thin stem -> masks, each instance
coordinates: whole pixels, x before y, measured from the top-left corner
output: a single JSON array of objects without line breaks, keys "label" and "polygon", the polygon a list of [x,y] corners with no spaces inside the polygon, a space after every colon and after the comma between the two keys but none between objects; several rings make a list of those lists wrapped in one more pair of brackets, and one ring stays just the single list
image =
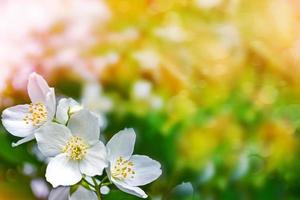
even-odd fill
[{"label": "thin stem", "polygon": [[106,181],[108,178],[106,175],[101,181],[101,186],[102,184],[102,183]]},{"label": "thin stem", "polygon": [[94,188],[95,186],[89,182],[84,178],[83,177],[83,182],[84,182],[90,186]]},{"label": "thin stem", "polygon": [[102,183],[101,186],[107,186],[113,184],[110,182],[105,182],[107,183]]},{"label": "thin stem", "polygon": [[98,200],[102,200],[102,197],[100,191],[100,185],[98,185],[96,180],[93,176],[92,178],[94,185],[94,187],[96,191],[96,193]]}]

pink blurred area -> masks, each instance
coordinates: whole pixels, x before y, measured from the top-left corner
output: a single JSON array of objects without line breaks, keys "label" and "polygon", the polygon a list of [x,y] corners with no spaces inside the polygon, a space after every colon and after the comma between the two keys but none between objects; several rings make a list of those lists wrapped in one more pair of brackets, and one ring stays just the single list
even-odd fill
[{"label": "pink blurred area", "polygon": [[[97,62],[83,58],[82,54],[95,43],[100,39],[96,31],[110,18],[110,12],[108,8],[102,1],[96,0],[25,0],[0,0],[0,11],[1,15],[0,22],[0,44],[0,94],[11,85],[14,90],[22,90],[26,87],[27,75],[33,71],[37,71],[41,73],[45,76],[51,75],[51,72],[60,67],[69,67],[76,71],[87,78],[93,78],[93,73],[88,69],[97,68]],[[9,104],[9,100],[5,101],[1,104]]]}]

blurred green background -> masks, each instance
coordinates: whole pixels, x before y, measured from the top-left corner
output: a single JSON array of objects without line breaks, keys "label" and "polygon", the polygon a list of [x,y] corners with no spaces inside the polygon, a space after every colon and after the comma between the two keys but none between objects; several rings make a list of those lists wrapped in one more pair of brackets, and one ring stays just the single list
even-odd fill
[{"label": "blurred green background", "polygon": [[[26,83],[29,72],[35,71],[43,75],[54,89],[59,97],[71,96],[103,116],[102,139],[106,141],[114,134],[126,127],[133,127],[137,133],[136,154],[146,154],[162,163],[163,174],[158,180],[143,188],[152,200],[231,199],[273,199],[300,200],[300,161],[299,157],[300,117],[300,2],[296,0],[133,0],[85,1],[39,1],[29,0],[23,20],[18,15],[19,1],[0,1],[0,11],[5,13],[0,22],[4,34],[8,29],[16,35],[0,34],[0,41],[6,41],[5,46],[0,49],[1,95],[0,104],[2,108],[29,101],[26,90]],[[10,144],[18,139],[11,136],[2,127],[0,135],[0,200],[45,199],[51,187],[44,182],[45,165],[44,158],[39,154],[34,141],[13,149]],[[112,187],[109,195],[104,196],[104,200],[117,199],[127,200],[139,199],[116,190]],[[67,9],[66,13],[58,15],[54,10]],[[12,29],[6,22],[20,22]],[[25,21],[32,11],[37,15]],[[41,24],[35,20],[40,14]],[[39,9],[51,12],[39,13]],[[26,29],[26,33],[17,35]]]}]

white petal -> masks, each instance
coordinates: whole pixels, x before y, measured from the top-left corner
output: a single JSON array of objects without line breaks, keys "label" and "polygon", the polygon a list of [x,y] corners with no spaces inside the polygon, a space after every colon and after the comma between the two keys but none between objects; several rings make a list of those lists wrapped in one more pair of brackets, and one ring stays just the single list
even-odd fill
[{"label": "white petal", "polygon": [[147,156],[137,155],[133,155],[130,159],[134,164],[133,169],[135,172],[134,178],[126,180],[126,183],[131,186],[140,186],[145,185],[157,179],[162,173],[161,167],[160,163],[152,159]]},{"label": "white petal", "polygon": [[56,120],[62,124],[66,124],[69,118],[69,115],[72,109],[73,110],[77,108],[75,107],[80,107],[80,104],[71,98],[62,98],[59,102],[57,108],[56,116]]},{"label": "white petal", "polygon": [[48,200],[68,200],[69,198],[70,187],[59,187],[52,189],[52,190],[49,195]]},{"label": "white petal", "polygon": [[34,134],[30,134],[32,135],[26,136],[26,137],[22,139],[17,141],[16,143],[12,143],[12,147],[15,147],[30,141],[34,139],[35,139],[35,138]]},{"label": "white petal", "polygon": [[80,172],[78,162],[73,161],[68,159],[66,154],[59,154],[59,155],[52,159],[50,161],[47,167],[46,174],[46,178],[48,182],[52,184],[53,187],[62,186],[68,186],[73,185],[77,183],[81,180],[82,176]]},{"label": "white petal", "polygon": [[118,188],[124,192],[128,193],[129,194],[137,196],[141,198],[147,198],[148,196],[141,188],[137,187],[130,186],[121,182],[117,181],[113,181],[113,182],[116,186]]},{"label": "white petal", "polygon": [[53,88],[50,88],[50,93],[49,91],[46,95],[46,100],[45,105],[47,109],[48,115],[47,113],[48,119],[48,121],[52,121],[52,120],[54,117],[56,110],[56,100],[54,90]]},{"label": "white petal", "polygon": [[49,122],[40,128],[36,130],[35,136],[37,141],[38,146],[40,150],[45,156],[50,157],[56,156],[58,154],[62,153],[63,148],[67,145],[66,144],[72,136],[72,135],[69,129],[63,125],[51,122]]},{"label": "white petal", "polygon": [[98,143],[89,149],[88,149],[84,159],[82,161],[81,160],[79,165],[80,167],[81,173],[82,173],[88,176],[102,175],[103,171],[104,168],[108,166],[106,159],[107,156],[106,149],[103,143],[99,141]]},{"label": "white petal", "polygon": [[72,115],[69,121],[68,126],[73,134],[82,138],[90,145],[94,145],[95,144],[99,141],[100,133],[100,127],[98,119],[90,112],[84,109]]},{"label": "white petal", "polygon": [[115,162],[116,159],[121,156],[126,159],[129,159],[133,152],[134,148],[135,141],[136,135],[133,129],[124,129],[113,136],[109,141],[106,146],[107,146],[108,154],[108,158],[111,162]]},{"label": "white petal", "polygon": [[48,92],[54,92],[53,91],[53,90],[51,91],[50,88],[44,78],[36,73],[32,73],[29,77],[27,88],[28,92],[30,98],[33,103],[46,103],[46,99]]},{"label": "white petal", "polygon": [[96,200],[98,199],[95,193],[95,192],[88,190],[85,188],[81,186],[79,186],[77,190],[71,195],[70,200]]},{"label": "white petal", "polygon": [[34,127],[30,124],[25,124],[27,123],[23,120],[28,113],[29,111],[29,105],[25,104],[27,105],[19,105],[8,108],[3,111],[2,116],[2,123],[8,132],[15,136],[21,137],[25,137],[30,135],[33,134],[33,133],[36,128]]}]

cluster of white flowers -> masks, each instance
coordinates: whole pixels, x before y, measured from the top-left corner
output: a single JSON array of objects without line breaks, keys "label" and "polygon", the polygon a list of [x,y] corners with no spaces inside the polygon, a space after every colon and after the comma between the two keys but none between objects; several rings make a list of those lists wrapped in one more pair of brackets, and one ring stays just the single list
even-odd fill
[{"label": "cluster of white flowers", "polygon": [[[46,179],[54,188],[50,194],[49,200],[66,199],[87,199],[94,200],[101,199],[101,195],[109,192],[108,186],[113,184],[121,190],[130,194],[143,198],[147,198],[147,194],[139,187],[149,183],[158,178],[162,173],[160,163],[146,156],[138,155],[133,155],[133,153],[136,135],[133,129],[125,129],[114,135],[105,146],[100,139],[100,121],[97,114],[89,111],[73,99],[69,98],[64,98],[60,99],[57,106],[54,88],[50,88],[45,80],[39,74],[33,73],[29,76],[28,85],[28,93],[32,103],[23,105],[19,105],[5,109],[2,115],[2,122],[7,131],[13,135],[24,138],[13,144],[13,147],[35,139],[36,140],[40,151],[47,157],[51,158],[46,169]],[[72,185],[76,189],[72,194],[71,192]],[[102,174],[105,170],[106,175]]]}]

